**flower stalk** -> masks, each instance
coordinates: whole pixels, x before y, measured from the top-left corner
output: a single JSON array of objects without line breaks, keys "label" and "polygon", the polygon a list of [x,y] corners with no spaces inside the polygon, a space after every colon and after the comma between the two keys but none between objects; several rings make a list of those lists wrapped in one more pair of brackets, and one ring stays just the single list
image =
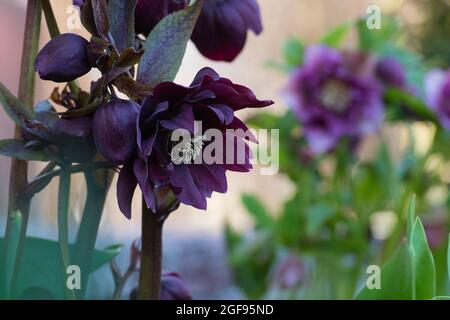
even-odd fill
[{"label": "flower stalk", "polygon": [[[41,0],[29,0],[27,6],[21,66],[18,95],[18,99],[23,102],[25,106],[32,109],[34,100],[35,84],[34,61],[38,50],[41,18],[42,14],[42,5]],[[29,215],[30,207],[30,199],[22,200],[20,196],[22,189],[28,184],[28,164],[25,160],[12,159],[9,192],[9,199],[7,220],[6,224],[4,248],[8,248],[14,221],[14,213],[20,210],[23,219],[19,236],[16,258],[14,264],[12,280],[12,288],[14,288],[17,277],[18,269],[24,246]],[[15,130],[15,138],[21,138],[22,131],[20,127],[16,125]],[[5,257],[2,256],[1,262],[3,267]],[[6,250],[1,251],[6,253]]]},{"label": "flower stalk", "polygon": [[141,254],[138,298],[141,300],[160,300],[162,265],[162,233],[165,217],[162,217],[148,209],[145,201],[143,198],[142,205],[142,227]]},{"label": "flower stalk", "polygon": [[83,298],[86,291],[92,259],[105,201],[111,181],[112,175],[108,169],[94,170],[94,169],[85,171],[85,175],[87,187],[87,196],[79,229],[75,245],[74,263],[79,266],[82,271],[84,271],[84,275],[81,280],[81,290],[79,291],[78,298]]},{"label": "flower stalk", "polygon": [[[66,273],[67,269],[70,264],[69,244],[68,225],[68,216],[71,180],[71,175],[70,168],[65,166],[61,168],[58,197],[58,240],[59,242],[62,265],[62,278],[66,279],[67,275]],[[63,281],[65,286],[65,292],[66,298],[71,299],[75,299],[74,292],[68,289],[66,285],[66,281]]]}]

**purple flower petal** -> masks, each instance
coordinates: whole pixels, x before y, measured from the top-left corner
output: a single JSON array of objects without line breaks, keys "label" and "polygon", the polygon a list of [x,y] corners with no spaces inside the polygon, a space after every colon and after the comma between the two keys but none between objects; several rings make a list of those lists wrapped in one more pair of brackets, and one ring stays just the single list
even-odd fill
[{"label": "purple flower petal", "polygon": [[120,172],[117,184],[117,195],[119,207],[121,211],[127,219],[131,219],[131,214],[132,201],[135,189],[137,185],[137,181],[133,169],[133,165],[128,163],[123,166]]}]

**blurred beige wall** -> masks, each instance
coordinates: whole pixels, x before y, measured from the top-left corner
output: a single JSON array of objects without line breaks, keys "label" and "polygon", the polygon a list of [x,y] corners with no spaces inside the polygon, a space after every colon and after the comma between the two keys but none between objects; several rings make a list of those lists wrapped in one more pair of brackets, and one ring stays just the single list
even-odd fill
[{"label": "blurred beige wall", "polygon": [[[184,61],[176,81],[182,84],[189,84],[198,70],[205,66],[213,67],[222,75],[253,89],[259,98],[276,100],[276,105],[270,107],[275,111],[284,109],[284,105],[278,93],[285,83],[286,76],[265,66],[269,60],[279,60],[282,45],[288,37],[298,37],[309,43],[318,40],[325,31],[341,23],[365,14],[368,5],[373,4],[379,5],[383,9],[383,13],[390,13],[404,5],[406,1],[396,0],[259,0],[265,31],[258,37],[250,34],[245,50],[232,64],[212,62],[202,57],[193,45],[189,44]],[[250,222],[245,217],[239,200],[242,193],[254,193],[260,196],[266,204],[274,210],[278,208],[280,203],[291,194],[291,185],[281,176],[262,176],[256,171],[246,174],[229,174],[229,191],[226,195],[214,194],[212,199],[208,201],[208,210],[204,212],[183,206],[167,221],[168,232],[220,232],[225,218],[238,227],[243,228]],[[24,0],[1,0],[0,5],[0,80],[16,93],[25,10]],[[103,236],[107,235],[110,242],[137,237],[139,233],[139,195],[135,194],[134,217],[130,223],[118,211],[113,187],[108,199],[102,224]],[[42,235],[47,230],[55,230],[56,186],[53,182],[52,187],[42,192],[33,204],[33,215],[31,232]],[[9,172],[9,160],[0,156],[0,212],[4,212]],[[73,188],[72,207],[77,220],[83,203],[84,192],[83,179],[76,177]],[[52,0],[62,32],[67,31],[67,8],[72,2],[68,0]],[[0,139],[9,138],[12,134],[12,125],[6,118],[4,112],[0,110]],[[38,80],[36,100],[47,97],[55,84]],[[91,81],[98,77],[98,73],[92,72],[84,77],[82,84],[87,89]],[[44,23],[41,41],[42,45],[50,39]],[[88,35],[82,30],[71,30],[84,35]]]}]

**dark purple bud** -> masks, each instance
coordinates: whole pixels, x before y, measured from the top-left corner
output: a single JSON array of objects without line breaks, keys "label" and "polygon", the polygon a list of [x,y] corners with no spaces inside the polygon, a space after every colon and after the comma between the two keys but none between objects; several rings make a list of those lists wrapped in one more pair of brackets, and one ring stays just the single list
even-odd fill
[{"label": "dark purple bud", "polygon": [[77,6],[81,8],[84,4],[86,0],[73,0],[73,5],[76,6]]},{"label": "dark purple bud", "polygon": [[405,71],[403,67],[396,59],[387,57],[388,58],[383,58],[379,60],[376,66],[376,75],[379,80],[383,82],[383,84],[390,86],[398,87],[402,87],[406,85],[406,80]]},{"label": "dark purple bud", "polygon": [[99,107],[96,111],[94,117],[93,126],[94,140],[99,151],[105,158],[112,161],[121,163],[130,158],[134,151],[136,143],[136,121],[140,106],[132,101],[123,100],[115,98],[106,104]]},{"label": "dark purple bud", "polygon": [[[161,280],[161,287],[160,300],[192,300],[192,295],[185,282],[178,273],[172,272],[163,272]],[[138,300],[138,288],[134,288],[130,293],[129,300]]]},{"label": "dark purple bud", "polygon": [[209,59],[229,62],[235,59],[237,55],[241,52],[246,42],[248,29],[252,30],[257,35],[262,32],[262,28],[259,5],[256,0],[207,0],[198,19],[196,26],[193,32],[192,39],[201,53]]},{"label": "dark purple bud", "polygon": [[277,267],[274,280],[276,285],[283,289],[288,290],[293,290],[297,289],[301,285],[305,278],[305,268],[304,264],[300,258],[295,256],[289,256]]},{"label": "dark purple bud", "polygon": [[35,63],[35,68],[42,80],[50,80],[56,82],[68,82],[82,76],[90,71],[91,67],[89,63],[87,51],[88,41],[78,35],[70,33],[65,33],[54,38],[43,47],[37,56]]},{"label": "dark purple bud", "polygon": [[166,272],[162,274],[161,285],[161,291],[160,300],[192,300],[192,295],[185,282],[180,275],[174,272]]},{"label": "dark purple bud", "polygon": [[188,0],[139,0],[136,6],[135,13],[135,30],[137,34],[144,34],[146,37],[152,30],[163,18],[169,14],[186,8],[188,4]]}]

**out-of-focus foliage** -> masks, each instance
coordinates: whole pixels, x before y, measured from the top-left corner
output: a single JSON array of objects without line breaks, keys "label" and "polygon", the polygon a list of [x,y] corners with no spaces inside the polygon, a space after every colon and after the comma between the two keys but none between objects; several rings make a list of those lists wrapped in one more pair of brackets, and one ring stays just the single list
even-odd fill
[{"label": "out-of-focus foliage", "polygon": [[422,15],[421,22],[411,25],[408,29],[409,33],[408,42],[424,56],[427,61],[434,65],[447,68],[450,64],[450,41],[449,37],[450,31],[450,2],[446,0],[414,0],[414,5],[418,7],[418,12]]},{"label": "out-of-focus foliage", "polygon": [[[361,290],[358,299],[429,299],[450,294],[450,285],[447,266],[447,237],[449,226],[450,199],[447,173],[450,160],[448,149],[449,133],[440,127],[437,117],[424,102],[422,88],[426,70],[421,57],[401,46],[398,41],[401,32],[396,21],[383,17],[388,23],[388,32],[368,32],[364,20],[339,26],[322,37],[321,43],[338,48],[351,28],[355,28],[359,36],[360,49],[379,59],[389,57],[398,60],[405,70],[407,83],[413,90],[391,87],[384,88],[385,128],[395,124],[408,133],[405,149],[392,152],[392,139],[381,131],[372,136],[370,156],[361,157],[350,140],[343,139],[333,151],[318,156],[310,152],[302,127],[292,109],[281,115],[260,113],[247,122],[255,128],[280,129],[280,172],[289,178],[295,187],[295,192],[279,212],[270,212],[262,200],[250,195],[243,195],[242,201],[254,223],[254,228],[245,233],[237,233],[229,226],[226,231],[229,248],[229,261],[234,271],[237,282],[249,298],[316,299],[353,299],[370,275],[365,272],[368,265],[382,265],[382,290]],[[283,71],[289,73],[303,64],[306,46],[298,39],[289,39],[283,50],[283,62],[270,64]],[[430,148],[423,150],[418,148],[413,128],[419,123],[427,125],[433,136]],[[416,211],[421,218],[414,219],[414,209],[407,210],[411,194],[418,196]]]}]

